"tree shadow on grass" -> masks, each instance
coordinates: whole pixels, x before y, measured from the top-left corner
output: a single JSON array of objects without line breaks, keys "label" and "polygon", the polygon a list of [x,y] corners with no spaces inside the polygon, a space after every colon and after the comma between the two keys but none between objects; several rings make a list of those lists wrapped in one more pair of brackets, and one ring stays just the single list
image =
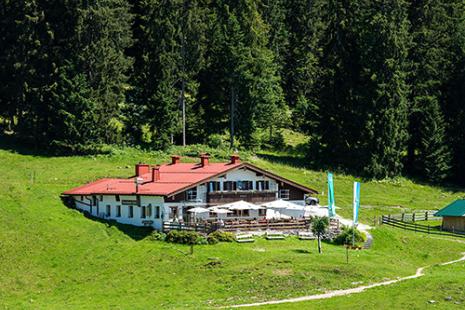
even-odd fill
[{"label": "tree shadow on grass", "polygon": [[73,206],[73,203],[71,198],[67,196],[62,196],[61,198],[64,205],[69,208],[77,211],[83,214],[87,218],[106,225],[109,228],[114,227],[131,238],[136,241],[142,240],[151,234],[154,230],[152,226],[146,227],[136,226],[132,225],[119,223],[115,220],[109,220],[100,218],[93,215],[86,211],[79,210]]},{"label": "tree shadow on grass", "polygon": [[311,254],[312,252],[308,249],[293,249],[292,251],[299,254]]},{"label": "tree shadow on grass", "polygon": [[119,223],[115,220],[108,220],[93,216],[88,213],[83,212],[84,216],[89,219],[93,220],[106,225],[108,228],[114,227],[131,238],[136,241],[142,240],[148,236],[154,231],[153,227],[143,227],[126,224]]}]

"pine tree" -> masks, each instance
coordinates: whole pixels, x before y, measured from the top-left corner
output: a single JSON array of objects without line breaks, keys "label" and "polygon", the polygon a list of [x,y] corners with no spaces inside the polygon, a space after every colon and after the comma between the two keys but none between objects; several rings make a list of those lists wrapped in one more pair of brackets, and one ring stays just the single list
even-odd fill
[{"label": "pine tree", "polygon": [[440,181],[446,177],[450,166],[450,153],[446,143],[444,117],[442,113],[441,103],[444,99],[441,91],[451,72],[451,38],[448,34],[451,26],[451,21],[448,15],[450,4],[427,0],[420,0],[412,3],[411,17],[413,40],[410,56],[414,69],[411,76],[412,92],[412,105],[410,115],[409,163],[412,168],[416,168],[422,176],[432,181]]},{"label": "pine tree", "polygon": [[367,111],[364,133],[366,159],[365,173],[376,178],[394,177],[402,173],[403,167],[403,155],[406,150],[406,143],[408,135],[407,126],[407,120],[409,87],[406,81],[409,65],[407,57],[410,44],[409,27],[407,16],[407,4],[402,0],[375,0],[364,3],[364,16],[360,20],[366,23],[361,34],[361,46],[362,50],[361,61],[364,81],[361,101],[366,105]]},{"label": "pine tree", "polygon": [[281,116],[286,116],[282,90],[273,54],[268,48],[267,27],[259,15],[256,3],[250,0],[234,1],[225,0],[216,2],[215,12],[217,19],[212,45],[217,47],[211,52],[214,52],[212,68],[220,78],[215,85],[223,90],[219,95],[225,107],[224,111],[229,111],[231,147],[235,146],[236,135],[244,146],[252,148],[255,143],[254,134],[258,128],[274,126],[282,122]]},{"label": "pine tree", "polygon": [[[55,16],[49,16],[57,44],[55,51],[55,60],[58,65],[56,77],[56,86],[49,99],[49,105],[53,112],[49,115],[50,123],[48,130],[49,141],[54,145],[75,152],[92,150],[95,145],[103,143],[114,143],[121,142],[124,129],[121,111],[125,101],[125,92],[127,88],[127,74],[132,62],[125,54],[125,50],[131,43],[131,27],[132,17],[129,11],[129,6],[126,0],[106,0],[100,1],[80,3],[76,2],[74,7],[69,4],[61,7],[63,16],[71,16],[63,21]],[[61,11],[53,11],[54,15]]]},{"label": "pine tree", "polygon": [[144,0],[137,4],[136,12],[140,15],[135,32],[137,42],[133,50],[136,59],[133,82],[135,88],[131,96],[132,106],[132,111],[142,111],[141,115],[134,112],[135,117],[131,121],[134,131],[140,134],[141,128],[148,128],[151,138],[147,141],[141,141],[159,148],[167,146],[175,135],[179,134],[182,130],[182,116],[181,111],[186,102],[194,105],[198,86],[196,76],[203,65],[203,57],[205,45],[205,23],[206,9],[202,6],[202,2],[187,0],[170,1]]},{"label": "pine tree", "polygon": [[317,91],[316,86],[321,73],[320,62],[321,55],[320,42],[326,26],[322,20],[322,16],[325,1],[292,0],[287,2],[287,18],[289,37],[289,50],[287,53],[286,64],[283,75],[287,102],[293,111],[292,117],[294,129],[311,131],[315,125],[311,123],[318,117]]},{"label": "pine tree", "polygon": [[357,89],[360,84],[360,70],[358,45],[359,27],[356,21],[360,11],[358,2],[332,0],[325,3],[321,10],[321,20],[325,23],[318,48],[321,49],[321,55],[318,60],[320,72],[314,88],[318,90],[316,101],[310,108],[313,112],[307,120],[311,135],[308,156],[310,160],[315,166],[328,165],[344,167],[348,169],[360,169],[357,164],[361,161],[354,161],[353,158],[360,158],[360,132],[362,131],[364,118],[360,114],[361,106],[357,97]]},{"label": "pine tree", "polygon": [[465,58],[465,2],[458,0],[448,1],[449,7],[449,26],[448,35],[452,43],[449,48],[451,52],[452,66],[450,76],[444,88],[444,92],[445,98],[443,106],[443,111],[445,112],[447,139],[452,155],[452,165],[451,173],[455,181],[465,185],[465,121]]}]

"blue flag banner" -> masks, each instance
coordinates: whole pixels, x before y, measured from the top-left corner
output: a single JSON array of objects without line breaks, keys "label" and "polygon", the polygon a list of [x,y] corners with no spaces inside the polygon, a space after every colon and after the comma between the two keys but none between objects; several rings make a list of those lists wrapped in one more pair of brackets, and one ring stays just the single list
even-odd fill
[{"label": "blue flag banner", "polygon": [[353,222],[354,226],[357,226],[358,224],[358,220],[360,204],[360,183],[358,182],[354,182],[354,187],[353,206]]},{"label": "blue flag banner", "polygon": [[328,173],[328,215],[330,218],[335,216],[336,215],[335,208],[334,189],[333,179],[333,175],[332,173]]}]

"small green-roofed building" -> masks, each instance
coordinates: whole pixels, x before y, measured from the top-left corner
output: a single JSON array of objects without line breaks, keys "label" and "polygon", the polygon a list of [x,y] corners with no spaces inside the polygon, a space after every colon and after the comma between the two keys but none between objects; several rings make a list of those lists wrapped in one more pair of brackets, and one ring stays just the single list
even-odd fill
[{"label": "small green-roofed building", "polygon": [[457,200],[437,212],[435,215],[443,218],[442,227],[444,230],[457,231],[465,231],[465,199],[460,199],[462,200]]}]

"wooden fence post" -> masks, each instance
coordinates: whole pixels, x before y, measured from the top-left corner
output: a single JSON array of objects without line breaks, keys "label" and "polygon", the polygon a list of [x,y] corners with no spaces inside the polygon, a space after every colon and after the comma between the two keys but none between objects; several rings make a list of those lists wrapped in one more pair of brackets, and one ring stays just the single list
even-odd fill
[{"label": "wooden fence post", "polygon": [[413,212],[412,217],[412,222],[415,222],[415,212]]},{"label": "wooden fence post", "polygon": [[405,215],[405,213],[402,213],[401,218],[402,221],[404,221]]},{"label": "wooden fence post", "polygon": [[425,221],[428,221],[428,211],[426,211],[425,214]]}]

